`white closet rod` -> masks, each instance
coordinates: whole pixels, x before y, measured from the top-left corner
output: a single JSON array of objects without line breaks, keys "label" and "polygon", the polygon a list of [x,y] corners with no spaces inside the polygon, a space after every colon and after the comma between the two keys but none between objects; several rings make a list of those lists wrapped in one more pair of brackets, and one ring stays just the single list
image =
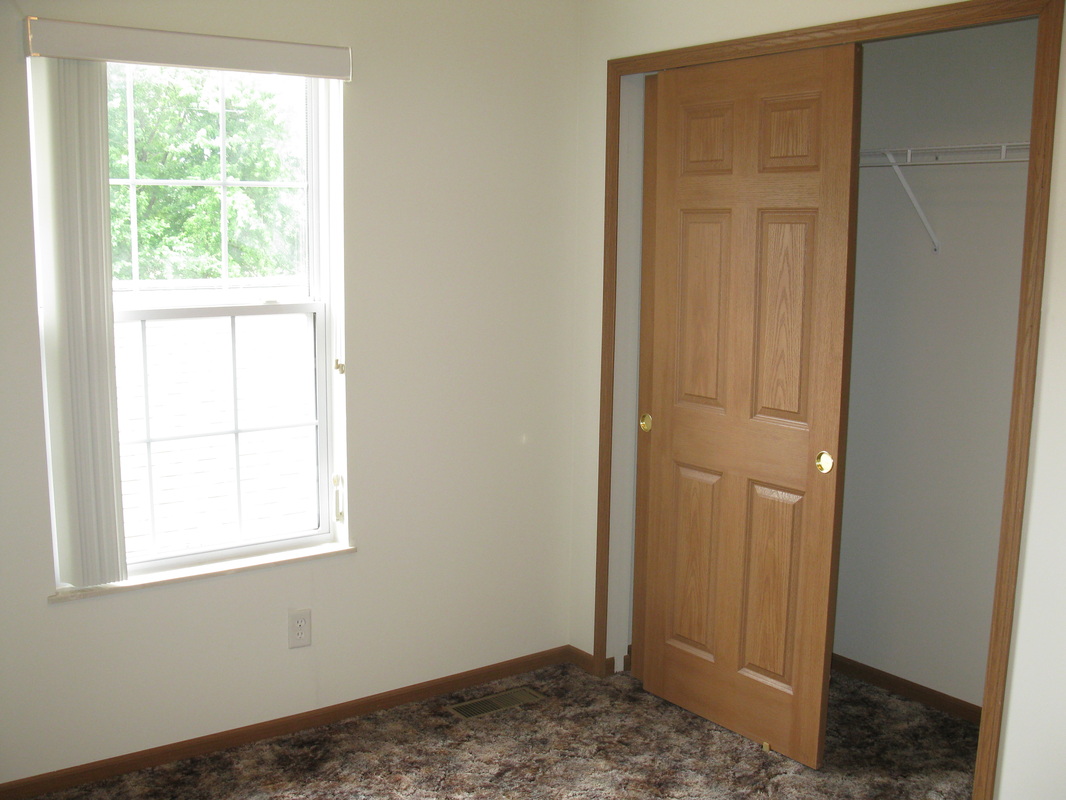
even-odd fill
[{"label": "white closet rod", "polygon": [[1009,163],[1027,161],[1029,157],[1029,142],[1004,143],[954,146],[938,146],[907,148],[895,148],[860,151],[859,167],[892,167],[889,153],[899,166],[1000,163]]},{"label": "white closet rod", "polygon": [[1025,162],[1029,158],[1029,143],[1014,143],[889,149],[860,151],[859,167],[891,167],[901,184],[932,241],[934,253],[940,253],[940,243],[918,200],[903,173],[901,167],[916,166],[974,164]]}]

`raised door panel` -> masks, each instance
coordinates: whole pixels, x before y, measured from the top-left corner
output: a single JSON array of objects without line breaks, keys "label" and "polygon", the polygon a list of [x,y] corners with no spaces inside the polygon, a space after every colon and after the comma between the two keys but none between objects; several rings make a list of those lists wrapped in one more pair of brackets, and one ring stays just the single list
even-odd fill
[{"label": "raised door panel", "polygon": [[795,651],[796,589],[799,578],[797,571],[801,530],[802,494],[751,481],[750,486],[745,540],[741,659],[739,668],[742,673],[787,692],[791,692],[793,659]]},{"label": "raised door panel", "polygon": [[717,512],[720,474],[681,466],[678,471],[677,482],[676,522],[677,526],[673,588],[675,594],[672,644],[683,647],[703,657],[713,660],[715,652],[715,626],[714,622],[715,576],[719,524]]},{"label": "raised door panel", "polygon": [[720,356],[722,338],[727,331],[727,316],[724,269],[729,259],[730,237],[730,215],[726,213],[687,211],[682,213],[678,284],[680,311],[677,352],[678,356],[678,401],[698,403],[718,409],[722,408],[724,372]]},{"label": "raised door panel", "polygon": [[790,211],[764,210],[759,212],[757,245],[755,359],[754,365],[755,385],[753,392],[755,417],[802,425],[806,423],[809,388],[808,369],[811,323],[811,289],[817,213],[813,211]]},{"label": "raised door panel", "polygon": [[762,101],[760,120],[759,157],[760,171],[783,171],[818,170],[820,161],[821,127],[820,93],[812,93],[804,96],[777,98],[767,98]]},{"label": "raised door panel", "polygon": [[733,104],[729,103],[688,105],[682,109],[681,138],[683,146],[681,152],[681,173],[727,173],[733,170]]}]

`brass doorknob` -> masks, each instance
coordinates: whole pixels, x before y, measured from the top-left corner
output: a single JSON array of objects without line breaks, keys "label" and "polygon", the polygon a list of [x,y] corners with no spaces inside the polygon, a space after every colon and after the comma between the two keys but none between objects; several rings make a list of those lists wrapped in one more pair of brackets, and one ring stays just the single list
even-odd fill
[{"label": "brass doorknob", "polygon": [[642,431],[646,432],[650,432],[652,425],[652,415],[645,413],[640,416],[639,425]]},{"label": "brass doorknob", "polygon": [[815,465],[818,471],[822,473],[828,473],[834,468],[834,459],[828,452],[823,450],[816,455],[815,461]]}]

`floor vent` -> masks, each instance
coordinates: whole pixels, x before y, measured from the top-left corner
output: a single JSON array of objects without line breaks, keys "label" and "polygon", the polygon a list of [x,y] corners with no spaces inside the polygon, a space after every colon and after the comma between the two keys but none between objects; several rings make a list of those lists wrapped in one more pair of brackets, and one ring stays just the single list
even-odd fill
[{"label": "floor vent", "polygon": [[478,699],[456,704],[448,707],[455,714],[464,718],[473,718],[543,699],[545,696],[534,690],[527,687],[520,687]]}]

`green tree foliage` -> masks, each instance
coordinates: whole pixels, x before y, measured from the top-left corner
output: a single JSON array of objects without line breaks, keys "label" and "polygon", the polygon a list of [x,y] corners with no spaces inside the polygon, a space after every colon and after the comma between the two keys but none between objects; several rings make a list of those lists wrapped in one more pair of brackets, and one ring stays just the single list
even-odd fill
[{"label": "green tree foliage", "polygon": [[[219,279],[250,279],[300,275],[306,272],[307,191],[306,186],[306,81],[296,78],[111,64],[108,73],[109,143],[114,277],[120,281],[134,278],[134,246],[137,253],[137,276],[142,280],[208,280],[220,286]],[[131,214],[136,207],[136,238]]]}]

